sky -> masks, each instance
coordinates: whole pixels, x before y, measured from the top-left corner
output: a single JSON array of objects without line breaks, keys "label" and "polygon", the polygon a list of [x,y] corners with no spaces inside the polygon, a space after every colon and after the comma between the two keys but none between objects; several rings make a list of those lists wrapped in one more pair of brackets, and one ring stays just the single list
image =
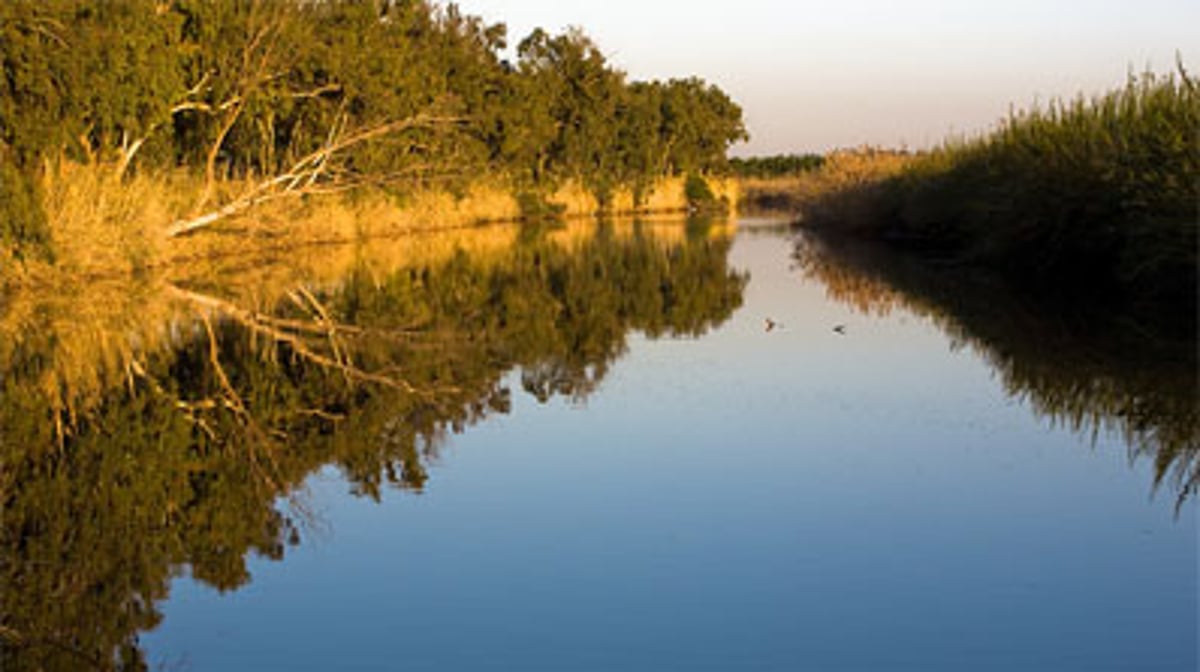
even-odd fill
[{"label": "sky", "polygon": [[1097,94],[1123,84],[1131,71],[1171,72],[1178,52],[1191,73],[1200,73],[1200,0],[762,0],[709,1],[699,0],[461,0],[458,4],[467,13],[508,24],[511,46],[537,26],[555,33],[570,25],[584,28],[614,65],[635,80],[698,76],[725,89],[743,108],[752,140],[733,149],[736,156],[815,152],[864,144],[917,149],[931,146],[949,136],[977,134],[991,128],[1010,111],[1057,98]]}]

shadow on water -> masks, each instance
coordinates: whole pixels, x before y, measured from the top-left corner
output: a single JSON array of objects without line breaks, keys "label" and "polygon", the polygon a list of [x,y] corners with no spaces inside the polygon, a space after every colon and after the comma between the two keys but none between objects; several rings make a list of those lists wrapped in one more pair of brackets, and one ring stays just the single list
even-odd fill
[{"label": "shadow on water", "polygon": [[1033,296],[1015,291],[992,275],[922,260],[860,241],[805,234],[796,246],[796,259],[803,272],[824,285],[830,297],[866,314],[886,314],[899,307],[931,319],[961,347],[972,347],[998,374],[1008,394],[1027,402],[1037,414],[1079,433],[1119,432],[1130,449],[1131,459],[1153,459],[1156,489],[1172,488],[1180,507],[1200,488],[1200,415],[1195,314],[1172,315],[1150,310],[1135,311],[1109,304],[1102,296],[1080,297]]},{"label": "shadow on water", "polygon": [[0,318],[0,656],[4,670],[145,669],[138,633],[155,627],[172,578],[185,569],[197,580],[226,592],[248,583],[247,555],[278,559],[308,531],[301,486],[316,470],[335,464],[361,496],[379,498],[385,487],[421,490],[446,435],[511,407],[506,373],[519,369],[521,388],[538,399],[587,398],[626,349],[626,339],[634,330],[652,337],[697,336],[728,319],[741,303],[747,277],[727,266],[730,239],[717,224],[666,227],[605,223],[528,230],[500,227],[288,254],[287,264],[225,262],[191,270],[185,277],[144,278],[136,286],[85,284],[48,295],[7,297]]}]

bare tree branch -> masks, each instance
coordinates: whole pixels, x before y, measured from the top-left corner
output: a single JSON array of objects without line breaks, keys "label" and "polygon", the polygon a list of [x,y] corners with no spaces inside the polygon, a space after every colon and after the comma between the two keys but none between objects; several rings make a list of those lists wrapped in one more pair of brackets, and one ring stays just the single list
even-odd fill
[{"label": "bare tree branch", "polygon": [[[169,238],[179,237],[210,226],[219,221],[271,200],[301,196],[306,194],[348,190],[362,185],[380,182],[380,177],[332,175],[329,166],[347,150],[373,140],[415,129],[432,128],[461,123],[462,118],[433,116],[422,114],[407,119],[384,123],[343,136],[342,122],[337,123],[323,147],[299,159],[284,173],[258,183],[241,196],[219,208],[189,219],[176,221],[168,227],[166,234]],[[408,174],[422,172],[428,166],[421,166],[410,170]],[[397,178],[404,173],[392,173],[392,177]]]}]

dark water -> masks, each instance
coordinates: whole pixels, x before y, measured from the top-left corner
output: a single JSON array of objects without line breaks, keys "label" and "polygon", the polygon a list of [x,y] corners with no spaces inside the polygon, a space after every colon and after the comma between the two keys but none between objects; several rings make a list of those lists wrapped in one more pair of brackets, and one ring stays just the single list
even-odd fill
[{"label": "dark water", "polygon": [[1197,541],[1195,487],[1199,439],[1194,343],[1110,316],[1104,319],[1026,305],[987,283],[955,282],[951,291],[919,269],[793,237],[785,229],[748,222],[737,231],[671,222],[548,230],[492,229],[253,264],[217,266],[132,287],[79,287],[50,298],[8,298],[0,324],[3,659],[3,670],[111,667],[199,670],[1195,670],[1197,663]]}]

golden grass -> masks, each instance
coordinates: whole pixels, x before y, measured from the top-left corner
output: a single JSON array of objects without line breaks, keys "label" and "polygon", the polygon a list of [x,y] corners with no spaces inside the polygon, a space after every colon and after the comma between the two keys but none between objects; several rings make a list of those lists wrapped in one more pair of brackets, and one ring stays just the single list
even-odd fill
[{"label": "golden grass", "polygon": [[15,259],[11,251],[4,249],[0,249],[0,299],[5,292],[13,290],[17,286],[24,284],[28,271],[26,267]]},{"label": "golden grass", "polygon": [[[633,189],[625,187],[617,189],[612,196],[612,201],[608,209],[609,214],[624,215],[644,213],[665,213],[684,212],[689,208],[685,192],[686,179],[681,176],[658,179],[643,197],[641,204],[636,202]],[[601,210],[600,204],[594,195],[577,182],[570,182],[558,189],[549,199],[550,203],[562,206],[566,217],[592,216]],[[737,180],[732,178],[707,177],[710,188],[717,199],[726,198],[731,205],[737,204],[740,186]]]},{"label": "golden grass", "polygon": [[912,163],[916,155],[867,146],[831,152],[820,169],[796,175],[776,178],[748,178],[740,180],[741,203],[747,206],[796,212],[805,206],[834,194],[849,192],[899,174]]},{"label": "golden grass", "polygon": [[[520,220],[520,205],[502,180],[481,180],[458,196],[443,190],[421,189],[399,196],[375,189],[345,194],[282,198],[261,204],[190,235],[170,239],[165,232],[173,222],[198,214],[204,186],[200,178],[184,173],[119,175],[112,163],[83,164],[61,159],[46,163],[41,177],[54,267],[21,267],[10,257],[0,257],[0,288],[31,274],[57,282],[57,276],[123,276],[166,266],[193,265],[204,259],[261,255],[271,250],[294,249],[309,245],[374,240],[421,231],[463,228],[483,223]],[[677,212],[687,209],[683,178],[667,178],[657,183],[638,206],[630,189],[616,192],[610,213]],[[597,199],[577,182],[562,186],[549,200],[563,207],[566,217],[594,216],[601,210]],[[251,180],[227,180],[220,183],[205,207],[213,208],[253,189]],[[710,180],[714,193],[736,202],[738,185],[734,179]]]},{"label": "golden grass", "polygon": [[57,264],[62,270],[81,274],[108,273],[129,274],[161,260],[165,239],[160,228],[181,212],[189,192],[169,178],[136,176],[122,179],[113,165],[100,163],[87,165],[60,159],[46,162],[41,177],[51,245]]}]

